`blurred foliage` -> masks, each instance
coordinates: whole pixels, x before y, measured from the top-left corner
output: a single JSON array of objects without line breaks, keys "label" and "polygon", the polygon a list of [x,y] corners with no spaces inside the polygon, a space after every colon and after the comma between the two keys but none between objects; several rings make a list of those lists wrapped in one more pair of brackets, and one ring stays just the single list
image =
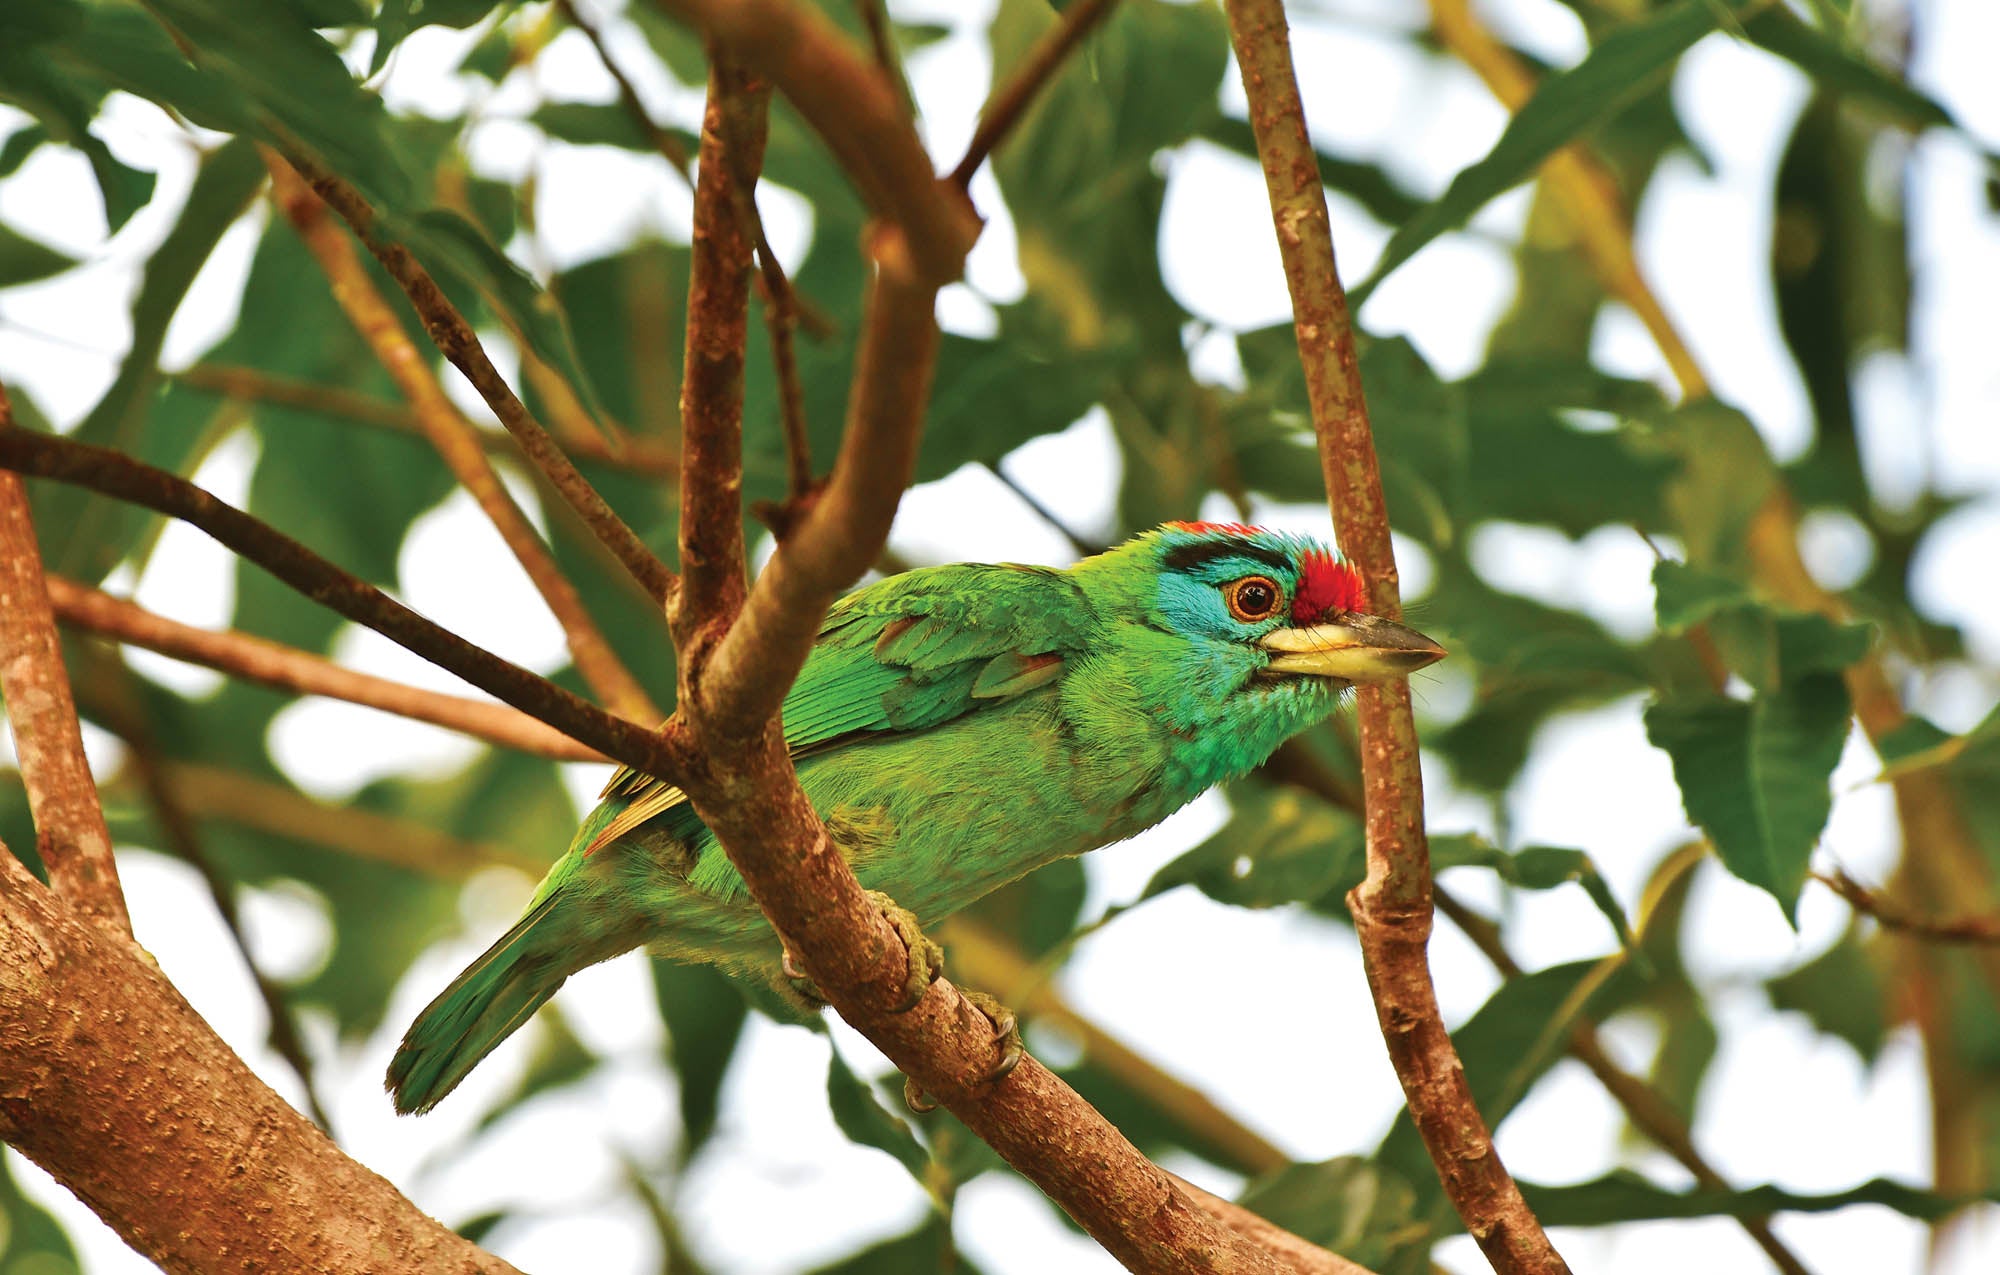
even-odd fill
[{"label": "blurred foliage", "polygon": [[[1958,494],[1928,489],[1891,507],[1868,486],[1852,384],[1864,359],[1910,352],[1911,252],[1901,172],[1912,134],[1958,126],[1831,3],[1795,8],[1730,0],[1571,0],[1591,43],[1576,66],[1552,72],[1487,153],[1427,201],[1391,157],[1320,149],[1320,177],[1389,236],[1363,292],[1578,139],[1591,143],[1633,208],[1667,154],[1696,151],[1666,86],[1689,47],[1719,31],[1806,74],[1813,87],[1771,176],[1770,287],[1814,417],[1813,445],[1781,465],[1741,411],[1603,370],[1591,356],[1606,297],[1548,191],[1536,187],[1513,261],[1520,286],[1478,366],[1452,379],[1403,336],[1361,332],[1361,357],[1391,515],[1432,569],[1417,611],[1469,685],[1425,721],[1426,740],[1457,786],[1497,814],[1552,717],[1635,697],[1719,863],[1794,912],[1830,807],[1830,775],[1852,728],[1845,671],[1873,652],[1919,674],[1965,666],[1958,633],[1911,601],[1908,564]],[[579,461],[648,544],[672,551],[678,504],[660,470],[620,461],[619,439],[672,453],[690,253],[651,234],[554,272],[542,268],[533,181],[499,181],[466,158],[487,98],[566,30],[559,11],[514,0],[45,0],[0,7],[0,98],[29,119],[0,141],[0,179],[51,147],[82,154],[114,233],[157,197],[155,176],[98,136],[107,95],[128,92],[201,129],[194,181],[147,260],[127,317],[133,347],[74,435],[186,474],[244,430],[256,444],[247,508],[363,577],[393,587],[412,523],[451,492],[451,476],[420,438],[353,420],[330,391],[283,403],[222,398],[160,371],[166,329],[227,230],[255,214],[265,181],[259,143],[300,146],[357,186],[486,334],[540,359],[614,442]],[[1324,500],[1292,330],[1218,331],[1170,290],[1158,251],[1174,153],[1190,145],[1254,155],[1249,126],[1219,105],[1230,66],[1221,12],[1211,4],[1126,0],[1041,94],[991,164],[1011,220],[1025,292],[944,341],[918,478],[988,465],[1101,409],[1120,461],[1114,536],[1225,501],[1241,509]],[[236,683],[194,699],[147,682],[140,700],[159,751],[177,770],[255,781],[188,799],[211,857],[241,887],[286,884],[324,902],[333,935],[324,959],[285,990],[349,1040],[376,1029],[393,987],[424,947],[459,928],[463,880],[483,863],[533,872],[564,846],[575,816],[551,763],[490,752],[447,777],[379,779],[336,807],[294,787],[267,742],[285,696]],[[1500,1124],[1554,1065],[1581,1016],[1650,1021],[1661,1043],[1643,1070],[1670,1110],[1691,1121],[1718,1039],[1706,996],[1679,956],[1692,859],[1668,858],[1643,900],[1617,899],[1584,848],[1507,844],[1439,828],[1436,864],[1495,876],[1506,892],[1578,885],[1605,917],[1604,957],[1509,977],[1454,1035],[1487,1119]],[[1250,1175],[1249,1206],[1384,1272],[1425,1271],[1432,1244],[1458,1225],[1407,1117],[1376,1146],[1318,1164],[1246,1165],[1101,1059],[1079,1056],[1060,1070],[1148,1153],[1186,1152]],[[1975,954],[1939,954],[1863,921],[1768,985],[1769,1001],[1872,1061],[1918,1002],[1945,1016],[1927,1039],[1965,1079],[1937,1101],[1940,1122],[2000,1129],[2000,1016]],[[1230,786],[1228,824],[1155,874],[1143,899],[1185,886],[1243,908],[1303,907],[1338,920],[1363,867],[1354,742],[1336,722],[1303,738],[1311,781],[1279,769]],[[780,101],[773,112],[766,175],[811,206],[812,240],[795,282],[826,328],[801,339],[798,362],[815,457],[836,450],[859,319],[865,209],[808,125]],[[281,217],[262,219],[234,327],[202,357],[277,381],[392,400],[392,390]],[[721,1093],[757,1000],[713,970],[654,963],[654,992],[678,1089],[680,1140],[622,1183],[655,1222],[670,1269],[693,1269],[670,1186],[715,1135]],[[951,1237],[952,1195],[998,1159],[945,1113],[912,1122],[834,1054],[827,1097],[841,1130],[904,1163],[937,1206],[911,1231],[823,1271],[974,1271]],[[1548,1221],[1576,1225],[1878,1203],[1927,1220],[2000,1186],[2000,1143],[1943,1194],[1876,1180],[1828,1195],[1670,1189],[1628,1173],[1529,1192]],[[1486,578],[1473,549],[1484,530],[1525,525],[1566,538],[1645,537],[1661,550],[1654,627],[1635,637],[1588,602]],[[1843,626],[1784,607],[1756,580],[1745,548],[1754,517],[1778,491],[1862,529],[1873,565],[1845,597],[1868,624]],[[1928,774],[1964,815],[1988,878],[2000,873],[2000,713],[1959,737],[1914,716],[1880,747],[1892,774]],[[47,483],[32,490],[54,568],[90,581],[146,566],[161,533],[156,517]],[[550,510],[555,553],[621,656],[663,704],[675,681],[665,629],[564,513]],[[985,899],[975,916],[1030,958],[1060,963],[1085,916],[1083,868],[1069,860]],[[470,107],[439,117],[389,110],[378,92],[399,46],[429,26],[460,30]],[[343,625],[254,569],[238,568],[232,627],[329,652]],[[617,104],[538,100],[519,123],[541,144],[651,152],[645,133]],[[746,407],[746,496],[782,495],[783,455],[766,334],[753,322]],[[552,1012],[524,1072],[468,1136],[603,1064]],[[0,1169],[0,1271],[68,1269],[68,1241]],[[706,76],[700,41],[640,3],[622,48],[693,91]],[[1060,19],[1047,0],[1001,0],[984,38],[1001,77]],[[79,260],[0,223],[0,289],[63,280]],[[106,789],[120,840],[158,848],[162,839],[128,772]],[[0,836],[37,869],[24,800],[0,785]],[[1241,378],[1197,376],[1188,352],[1198,342],[1234,351]],[[906,56],[946,34],[937,26],[894,26]],[[530,378],[527,401],[559,425],[566,407]],[[825,0],[827,15],[860,39],[856,6]],[[33,401],[15,395],[22,426],[49,428]],[[378,817],[362,836],[343,832],[345,811]],[[512,1217],[504,1209],[463,1223],[480,1235]],[[1990,905],[1916,893],[1919,906]],[[691,146],[685,117],[659,121]],[[84,685],[85,716],[109,711]]]}]

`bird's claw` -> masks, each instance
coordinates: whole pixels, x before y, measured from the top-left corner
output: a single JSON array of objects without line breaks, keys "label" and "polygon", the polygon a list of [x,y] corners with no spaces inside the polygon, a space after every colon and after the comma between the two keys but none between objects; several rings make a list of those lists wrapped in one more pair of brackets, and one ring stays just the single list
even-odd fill
[{"label": "bird's claw", "polygon": [[[982,1083],[988,1087],[998,1085],[1017,1067],[1025,1055],[1017,1014],[988,993],[960,988],[961,994],[993,1024],[993,1041],[1001,1047],[1001,1057],[982,1079]],[[926,1094],[914,1077],[906,1077],[903,1094],[906,1106],[915,1114],[926,1114],[936,1109],[939,1103]]]},{"label": "bird's claw", "polygon": [[896,930],[909,954],[904,999],[889,1012],[901,1014],[913,1010],[942,973],[944,957],[942,948],[924,933],[915,915],[899,905],[885,892],[870,890],[865,893]]},{"label": "bird's claw", "polygon": [[781,949],[781,969],[793,992],[815,1010],[824,1010],[830,1003],[815,981],[799,968],[790,949],[786,947]]}]

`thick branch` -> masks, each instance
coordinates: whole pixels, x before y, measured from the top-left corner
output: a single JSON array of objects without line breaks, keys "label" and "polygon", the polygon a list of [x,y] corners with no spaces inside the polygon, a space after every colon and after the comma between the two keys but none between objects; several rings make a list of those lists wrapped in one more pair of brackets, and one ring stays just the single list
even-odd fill
[{"label": "thick branch", "polygon": [[[1367,876],[1349,898],[1386,1044],[1419,1131],[1455,1208],[1497,1272],[1564,1272],[1568,1270],[1497,1156],[1439,1011],[1425,952],[1432,925],[1431,882],[1424,828],[1419,754],[1407,685],[1362,688],[1358,697],[1366,810]],[[1227,0],[1225,5],[1240,66],[1294,310],[1294,322],[1323,469],[1342,548],[1364,574],[1371,611],[1392,618],[1400,616],[1400,596],[1387,515],[1359,374],[1352,327],[1335,262],[1324,193],[1300,103],[1282,0]]]},{"label": "thick branch", "polygon": [[340,215],[407,295],[436,347],[463,373],[530,460],[647,594],[662,604],[675,586],[675,576],[616,514],[534,418],[494,366],[472,328],[406,246],[382,234],[374,211],[352,186],[302,153],[287,153],[286,158],[328,206]]},{"label": "thick branch", "polygon": [[282,159],[267,151],[276,203],[328,278],[333,297],[415,412],[417,422],[440,456],[484,512],[562,628],[579,674],[610,709],[635,720],[657,721],[662,715],[615,653],[487,457],[473,425],[463,417],[381,293],[376,288],[347,234],[327,217],[326,207]]},{"label": "thick branch", "polygon": [[895,91],[871,60],[813,6],[789,0],[657,0],[664,9],[690,23],[771,79],[829,146],[872,209],[905,231],[912,273],[936,288],[957,278],[981,224],[959,190],[936,177],[921,142]]},{"label": "thick branch", "polygon": [[[901,1013],[912,956],[857,879],[798,785],[776,714],[832,597],[878,555],[912,467],[938,341],[933,308],[937,282],[914,278],[911,238],[892,225],[873,228],[869,246],[876,263],[842,451],[827,488],[765,569],[742,607],[740,513],[740,344],[748,301],[741,284],[750,250],[727,215],[731,185],[753,176],[755,111],[746,79],[729,64],[739,50],[733,28],[712,74],[697,198],[697,250],[689,313],[689,370],[683,409],[685,587],[674,613],[683,688],[679,713],[692,747],[684,786],[793,956],[838,1010],[910,1076],[1062,1206],[1117,1258],[1135,1270],[1281,1270],[1279,1259],[1196,1204],[1061,1081],[1029,1057],[998,1083],[989,1080],[999,1060],[992,1022],[943,979],[933,984],[916,1007]],[[801,66],[799,59],[763,46],[774,79],[792,89],[776,68]],[[743,11],[801,16],[789,7],[751,3]]]},{"label": "thick branch", "polygon": [[504,1275],[515,1270],[424,1214],[385,1180],[342,1154],[328,1137],[262,1084],[127,936],[85,921],[34,882],[17,862],[0,851],[0,1039],[0,1137],[52,1174],[94,1210],[133,1248],[169,1271],[274,1270],[307,1271],[417,1270]]},{"label": "thick branch", "polygon": [[66,439],[16,429],[0,431],[0,468],[74,484],[186,521],[311,599],[353,621],[374,630],[486,692],[617,761],[673,782],[685,767],[664,736],[606,712],[558,686],[449,632],[281,533],[179,477],[111,451]]},{"label": "thick branch", "polygon": [[1078,0],[1063,11],[1060,22],[1043,36],[1007,83],[996,88],[983,110],[968,148],[948,179],[961,190],[967,190],[979,168],[1024,115],[1038,92],[1054,77],[1060,66],[1108,14],[1116,0]]},{"label": "thick branch", "polygon": [[436,692],[347,669],[315,654],[239,632],[202,630],[149,612],[135,604],[58,576],[49,576],[47,589],[56,617],[65,625],[284,691],[343,700],[475,736],[504,747],[560,760],[604,761],[606,756],[516,709],[500,704]]},{"label": "thick branch", "polygon": [[[112,853],[112,842],[82,746],[80,728],[45,585],[40,551],[24,485],[14,474],[0,475],[0,686],[36,829],[37,849],[55,889],[83,914],[129,933],[130,925]],[[4,389],[0,389],[0,438],[17,435]]]}]

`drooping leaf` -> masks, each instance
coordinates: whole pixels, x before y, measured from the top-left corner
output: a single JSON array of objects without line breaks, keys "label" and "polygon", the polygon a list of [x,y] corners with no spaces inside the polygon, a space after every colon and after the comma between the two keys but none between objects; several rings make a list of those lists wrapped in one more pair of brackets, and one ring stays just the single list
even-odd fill
[{"label": "drooping leaf", "polygon": [[1705,694],[1680,694],[1649,705],[1644,719],[1650,740],[1669,755],[1689,818],[1709,835],[1726,866],[1737,876],[1770,892],[1790,919],[1796,920],[1797,899],[1807,874],[1809,858],[1831,809],[1830,777],[1848,734],[1850,710],[1846,689],[1836,673],[1814,672],[1746,702]]},{"label": "drooping leaf", "polygon": [[865,1082],[853,1073],[835,1049],[830,1050],[827,1086],[829,1103],[836,1123],[852,1141],[884,1151],[901,1163],[920,1184],[929,1188],[927,1174],[930,1158],[907,1123],[889,1111]]},{"label": "drooping leaf", "polygon": [[1764,1216],[1787,1212],[1823,1212],[1872,1203],[1920,1220],[1937,1220],[1975,1201],[1999,1196],[1954,1197],[1878,1177],[1844,1191],[1820,1194],[1795,1193],[1772,1185],[1728,1191],[1702,1190],[1670,1191],[1624,1169],[1591,1181],[1567,1186],[1549,1186],[1523,1182],[1521,1188],[1536,1216],[1547,1225],[1603,1225],[1616,1222],[1713,1216]]},{"label": "drooping leaf", "polygon": [[1428,1229],[1415,1219],[1416,1192],[1392,1170],[1357,1156],[1344,1156],[1318,1163],[1295,1163],[1252,1180],[1237,1202],[1288,1231],[1373,1271],[1401,1264],[1411,1248],[1428,1249]]},{"label": "drooping leaf", "polygon": [[23,235],[0,223],[0,289],[38,281],[60,273],[77,264],[77,258]]},{"label": "drooping leaf", "polygon": [[1581,887],[1608,922],[1621,947],[1638,956],[1636,943],[1624,911],[1589,855],[1580,849],[1532,845],[1508,853],[1475,834],[1454,834],[1429,838],[1432,865],[1435,871],[1458,866],[1479,866],[1495,872],[1501,879],[1516,887],[1540,891],[1574,883]]},{"label": "drooping leaf", "polygon": [[1246,907],[1267,907],[1322,898],[1340,882],[1358,879],[1362,840],[1358,823],[1351,815],[1295,787],[1250,779],[1228,786],[1233,816],[1220,831],[1157,870],[1140,897],[1150,898],[1185,883],[1220,901]]},{"label": "drooping leaf", "polygon": [[75,1249],[55,1217],[24,1194],[15,1179],[10,1153],[0,1153],[0,1271],[29,1273],[45,1272],[49,1275],[72,1275],[81,1269]]},{"label": "drooping leaf", "polygon": [[931,1213],[913,1232],[872,1245],[842,1260],[815,1269],[810,1275],[936,1275],[940,1272],[968,1275],[980,1275],[980,1269],[953,1248],[950,1221],[941,1214]]},{"label": "drooping leaf", "polygon": [[1608,33],[1576,67],[1547,77],[1509,123],[1488,155],[1456,175],[1443,195],[1397,227],[1370,276],[1350,293],[1350,302],[1357,310],[1390,273],[1438,236],[1463,224],[1491,199],[1532,176],[1543,160],[1645,92],[1680,56],[1737,6],[1729,0],[1680,0]]},{"label": "drooping leaf", "polygon": [[1885,1015],[1887,992],[1884,973],[1851,924],[1838,941],[1815,959],[1786,974],[1770,980],[1766,985],[1775,1009],[1802,1012],[1817,1030],[1848,1042],[1866,1063],[1875,1061],[1889,1030]]},{"label": "drooping leaf", "polygon": [[684,1139],[680,1152],[683,1160],[691,1159],[714,1131],[723,1080],[733,1059],[748,1011],[737,985],[712,967],[655,959],[650,962],[656,999],[667,1028],[667,1046],[677,1078]]},{"label": "drooping leaf", "polygon": [[1664,632],[1680,635],[1718,612],[1755,604],[1754,594],[1743,582],[1671,560],[1662,560],[1655,565],[1652,577],[1656,595],[1655,609],[1659,628]]},{"label": "drooping leaf", "polygon": [[1794,64],[1825,89],[1834,90],[1882,110],[1897,123],[1913,129],[1957,126],[1950,111],[1922,90],[1870,60],[1861,51],[1827,35],[1782,6],[1766,6],[1741,22],[1742,33],[1754,44]]}]

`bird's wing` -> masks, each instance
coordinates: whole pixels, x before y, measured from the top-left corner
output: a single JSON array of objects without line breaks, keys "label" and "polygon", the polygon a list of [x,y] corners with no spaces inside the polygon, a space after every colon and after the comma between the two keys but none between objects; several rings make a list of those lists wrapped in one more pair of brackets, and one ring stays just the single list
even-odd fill
[{"label": "bird's wing", "polygon": [[[842,598],[829,610],[816,643],[782,707],[787,743],[795,759],[866,737],[924,730],[1056,681],[1066,658],[1082,650],[1095,610],[1066,573],[1034,566],[963,564],[920,569],[887,579]],[[601,796],[631,799],[591,839],[586,852],[607,845],[687,800],[681,790],[628,767],[614,775]]]}]

